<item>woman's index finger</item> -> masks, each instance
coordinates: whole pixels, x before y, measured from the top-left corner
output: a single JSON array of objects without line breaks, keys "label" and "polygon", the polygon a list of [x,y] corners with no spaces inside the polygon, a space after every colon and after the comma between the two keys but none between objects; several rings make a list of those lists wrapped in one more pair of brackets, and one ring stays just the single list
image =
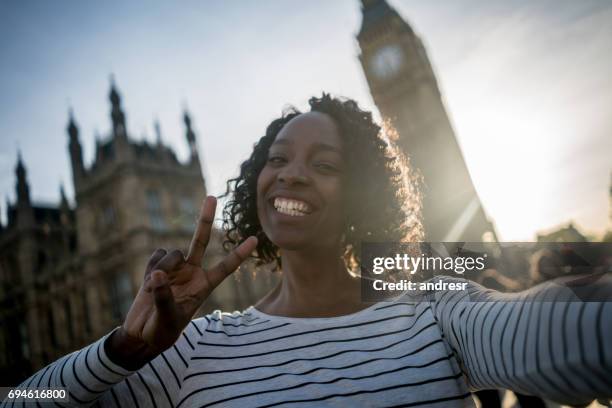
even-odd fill
[{"label": "woman's index finger", "polygon": [[200,266],[207,246],[209,241],[216,208],[216,198],[212,196],[208,196],[203,202],[201,208],[200,213],[194,234],[191,241],[188,254],[186,258],[186,262],[193,265]]},{"label": "woman's index finger", "polygon": [[220,284],[226,277],[237,269],[249,256],[256,248],[258,241],[255,236],[250,236],[236,248],[232,251],[215,266],[208,271],[208,281],[211,285],[213,289]]}]

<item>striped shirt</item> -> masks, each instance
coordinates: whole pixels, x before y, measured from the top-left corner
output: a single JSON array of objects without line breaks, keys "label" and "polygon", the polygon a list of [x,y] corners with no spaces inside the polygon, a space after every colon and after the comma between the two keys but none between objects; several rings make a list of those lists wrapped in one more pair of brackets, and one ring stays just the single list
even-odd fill
[{"label": "striped shirt", "polygon": [[[513,295],[503,295],[470,282],[466,290],[438,292],[417,298],[409,293],[390,302],[380,302],[353,314],[329,318],[292,318],[269,315],[250,307],[242,312],[226,313],[216,312],[190,322],[174,345],[138,371],[127,371],[110,360],[104,351],[104,341],[108,336],[47,366],[24,382],[21,387],[66,387],[69,391],[71,405],[158,407],[297,407],[308,406],[353,407],[430,406],[441,407],[474,406],[470,391],[491,388],[504,388],[573,404],[585,403],[596,397],[612,398],[612,302],[574,302],[561,290],[547,286]],[[539,301],[538,297],[552,293],[556,301]]]}]

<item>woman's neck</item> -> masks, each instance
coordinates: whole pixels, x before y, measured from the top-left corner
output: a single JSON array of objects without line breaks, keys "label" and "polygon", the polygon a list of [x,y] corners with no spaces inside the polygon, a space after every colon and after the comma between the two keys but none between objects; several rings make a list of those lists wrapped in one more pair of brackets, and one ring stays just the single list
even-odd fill
[{"label": "woman's neck", "polygon": [[349,273],[339,250],[324,252],[318,251],[314,254],[301,251],[282,251],[282,279],[275,289],[266,296],[256,305],[257,309],[269,314],[296,317],[330,317],[353,313],[367,306],[360,301],[360,279]]}]

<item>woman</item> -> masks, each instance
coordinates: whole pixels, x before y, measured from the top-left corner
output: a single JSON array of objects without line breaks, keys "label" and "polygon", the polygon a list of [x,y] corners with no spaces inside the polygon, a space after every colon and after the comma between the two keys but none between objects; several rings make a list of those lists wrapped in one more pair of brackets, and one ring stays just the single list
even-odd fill
[{"label": "woman", "polygon": [[[364,304],[360,297],[361,279],[348,271],[359,263],[359,242],[368,240],[377,241],[419,240],[417,193],[398,155],[391,154],[370,114],[359,109],[356,103],[326,96],[310,99],[310,113],[292,111],[272,122],[235,179],[230,181],[234,194],[224,210],[228,242],[235,248],[218,266],[206,271],[201,266],[215,212],[215,198],[206,198],[188,254],[157,249],[146,267],[143,283],[122,326],[88,347],[56,361],[27,380],[21,387],[67,387],[72,405],[131,406],[211,406],[222,407],[307,406],[473,406],[470,389],[507,388],[574,404],[586,403],[596,397],[612,397],[612,346],[602,336],[612,334],[612,303],[568,303],[516,302],[550,294],[547,286],[506,298],[471,282],[467,291],[438,293],[419,303],[408,294],[390,303]],[[263,262],[276,262],[283,274],[279,285],[253,307],[231,314],[216,312],[199,319],[190,319],[210,293],[251,254]],[[469,295],[472,300],[495,300],[486,302],[465,301]]]}]

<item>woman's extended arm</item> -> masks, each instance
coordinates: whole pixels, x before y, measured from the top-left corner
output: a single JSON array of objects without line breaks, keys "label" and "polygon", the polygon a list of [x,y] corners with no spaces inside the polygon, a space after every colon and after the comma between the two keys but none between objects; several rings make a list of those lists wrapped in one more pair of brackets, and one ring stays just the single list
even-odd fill
[{"label": "woman's extended arm", "polygon": [[[570,404],[584,404],[596,398],[612,398],[612,302],[609,296],[612,291],[612,285],[609,276],[604,275],[597,284],[589,287],[598,291],[600,299],[608,295],[607,301],[584,301],[579,299],[570,287],[553,282],[548,282],[518,294],[503,294],[485,288],[473,282],[469,282],[467,290],[458,292],[437,292],[432,299],[436,318],[444,334],[460,361],[472,389],[505,388]],[[451,280],[456,279],[444,277],[438,279]]]}]

